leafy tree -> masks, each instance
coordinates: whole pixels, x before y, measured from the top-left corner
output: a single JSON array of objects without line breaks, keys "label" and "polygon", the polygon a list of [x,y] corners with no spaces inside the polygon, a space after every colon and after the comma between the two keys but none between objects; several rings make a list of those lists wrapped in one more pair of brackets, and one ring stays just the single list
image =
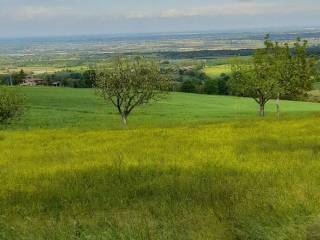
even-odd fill
[{"label": "leafy tree", "polygon": [[184,81],[181,86],[180,90],[183,92],[188,93],[195,93],[196,91],[196,86],[194,82],[190,80],[186,80],[188,81]]},{"label": "leafy tree", "polygon": [[19,70],[21,71],[12,74],[13,83],[14,85],[18,85],[22,83],[23,83],[23,81],[26,77],[27,76],[23,69]]},{"label": "leafy tree", "polygon": [[126,58],[118,58],[114,63],[114,64],[111,68],[107,68],[101,71],[97,76],[96,86],[99,94],[107,101],[110,101],[118,111],[121,117],[123,124],[127,125],[127,119],[129,115],[137,106],[149,103],[152,100],[157,100],[162,96],[164,92],[168,90],[170,85],[170,80],[167,75],[162,73],[159,63],[152,61],[148,61],[142,58],[137,58],[133,60],[130,60]]},{"label": "leafy tree", "polygon": [[282,80],[284,89],[284,96],[290,99],[295,99],[303,94],[307,91],[311,90],[314,82],[318,79],[319,75],[318,64],[318,60],[314,57],[310,57],[308,54],[308,42],[306,41],[302,42],[299,38],[294,45],[294,50],[288,58],[292,61],[290,71],[285,71],[289,76],[287,77],[287,81]]},{"label": "leafy tree", "polygon": [[232,92],[237,95],[244,96],[252,97],[259,105],[259,110],[260,116],[265,116],[265,106],[267,102],[271,99],[276,97],[279,90],[279,83],[277,79],[273,70],[274,66],[271,57],[263,51],[257,51],[253,58],[253,63],[248,65],[236,64],[232,65],[232,78],[229,84]]},{"label": "leafy tree", "polygon": [[199,81],[200,80],[204,81],[209,79],[208,78],[207,75],[203,72],[201,70],[198,74]]},{"label": "leafy tree", "polygon": [[70,78],[75,79],[81,79],[82,75],[80,72],[71,72],[70,70]]},{"label": "leafy tree", "polygon": [[264,116],[264,105],[272,98],[278,98],[277,110],[279,114],[279,101],[281,97],[295,99],[312,88],[312,84],[317,78],[318,74],[317,63],[316,59],[308,56],[307,49],[307,41],[302,42],[299,38],[294,45],[294,49],[290,49],[289,44],[285,44],[281,45],[277,42],[273,42],[267,34],[265,41],[265,47],[261,49],[256,50],[251,64],[245,65],[234,64],[232,68],[232,81],[230,82],[230,86],[233,92],[237,94],[253,97],[260,107],[260,115]]},{"label": "leafy tree", "polygon": [[10,76],[7,74],[1,74],[0,77],[0,85],[8,85]]},{"label": "leafy tree", "polygon": [[88,87],[90,88],[93,87],[96,81],[97,76],[96,75],[96,71],[92,69],[88,70],[86,70],[82,75],[81,80],[83,80],[87,88]]},{"label": "leafy tree", "polygon": [[24,111],[24,97],[12,89],[7,88],[3,87],[0,87],[0,123],[3,123],[12,119],[20,116]]},{"label": "leafy tree", "polygon": [[278,43],[270,40],[268,35],[265,42],[266,50],[272,54],[274,65],[274,70],[277,75],[281,89],[281,92],[279,92],[279,96],[288,99],[296,99],[307,91],[312,89],[312,84],[317,78],[318,74],[317,59],[308,55],[308,41],[302,41],[298,38],[294,45],[293,49],[290,49],[288,42],[282,45]]},{"label": "leafy tree", "polygon": [[218,81],[215,79],[210,79],[206,81],[204,85],[204,92],[207,94],[217,94],[218,92]]},{"label": "leafy tree", "polygon": [[229,93],[228,81],[230,80],[230,76],[224,73],[222,73],[218,79],[218,91],[219,95],[228,95]]}]

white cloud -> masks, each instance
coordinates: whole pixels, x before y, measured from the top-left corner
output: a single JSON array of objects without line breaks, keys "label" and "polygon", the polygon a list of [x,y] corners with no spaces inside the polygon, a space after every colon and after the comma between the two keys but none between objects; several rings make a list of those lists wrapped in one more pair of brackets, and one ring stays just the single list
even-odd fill
[{"label": "white cloud", "polygon": [[1,10],[1,15],[13,20],[22,21],[37,19],[49,19],[65,17],[82,18],[89,18],[104,19],[114,17],[133,19],[150,18],[175,18],[184,17],[207,16],[238,16],[273,15],[280,14],[309,13],[314,13],[320,11],[320,3],[310,4],[306,4],[302,1],[298,2],[274,3],[275,2],[263,3],[250,0],[238,0],[237,2],[231,3],[223,3],[212,5],[182,7],[178,9],[171,8],[164,10],[151,9],[142,11],[134,10],[136,11],[113,12],[107,9],[83,9],[75,7],[50,6],[30,5],[21,6],[11,10]]},{"label": "white cloud", "polygon": [[[267,15],[284,14],[307,13],[315,13],[320,11],[320,4],[316,4],[311,6],[303,3],[302,2],[298,3],[260,3],[249,0],[243,0],[235,3],[220,4],[216,4],[212,6],[206,6],[194,7],[175,9],[168,9],[160,12],[156,14],[151,14],[145,13],[135,14],[141,18],[142,16],[147,17],[156,17],[154,16],[165,18],[194,17],[195,16],[244,16]],[[132,15],[133,17],[136,15]]]},{"label": "white cloud", "polygon": [[72,9],[68,8],[60,7],[54,7],[34,6],[24,6],[19,8],[18,8],[13,12],[11,16],[16,20],[21,21],[37,19],[50,19],[55,18],[61,16],[73,15],[72,13]]},{"label": "white cloud", "polygon": [[308,4],[301,2],[284,2],[280,3],[270,2],[269,3],[250,0],[238,0],[237,2],[229,3],[223,3],[211,5],[202,5],[182,7],[178,9],[174,8],[165,9],[165,10],[150,9],[142,11],[137,10],[116,12],[108,9],[97,9],[93,8],[87,9],[77,8],[77,6],[71,7],[66,7],[62,5],[55,6],[51,5],[43,6],[38,4],[34,5],[23,5],[12,10],[6,9],[0,9],[0,20],[3,21],[25,22],[32,21],[54,21],[54,20],[70,22],[91,20],[95,21],[104,22],[111,19],[115,20],[118,19],[123,20],[128,19],[128,21],[136,19],[142,19],[161,18],[165,19],[191,17],[232,17],[268,15],[272,17],[273,16],[289,14],[312,14],[316,13],[320,11],[320,3]]}]

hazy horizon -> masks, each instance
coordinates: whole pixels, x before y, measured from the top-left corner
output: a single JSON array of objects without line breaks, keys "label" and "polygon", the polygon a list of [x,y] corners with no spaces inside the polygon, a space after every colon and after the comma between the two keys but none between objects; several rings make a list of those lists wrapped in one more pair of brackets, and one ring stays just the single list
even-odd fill
[{"label": "hazy horizon", "polygon": [[113,1],[94,0],[90,1],[74,0],[65,1],[59,0],[49,0],[45,1],[37,0],[0,0],[2,6],[0,10],[0,24],[1,38],[49,36],[100,35],[140,33],[138,34],[152,33],[215,31],[221,32],[264,28],[300,28],[320,26],[318,15],[320,8],[320,2],[315,0],[298,1],[294,0],[271,1],[259,0],[228,0],[223,2],[216,0],[177,0],[149,1],[145,0],[135,1],[131,0]]},{"label": "hazy horizon", "polygon": [[236,29],[214,30],[199,30],[181,31],[145,32],[129,32],[107,33],[86,33],[70,34],[42,35],[36,35],[14,36],[0,36],[0,40],[11,40],[28,39],[32,40],[41,39],[55,39],[64,38],[69,39],[76,38],[74,39],[83,38],[100,38],[98,37],[107,38],[129,38],[140,37],[165,36],[194,35],[204,35],[208,34],[213,36],[217,36],[225,34],[249,34],[259,34],[264,37],[267,34],[271,34],[271,36],[278,33],[281,34],[290,33],[294,33],[320,32],[320,26],[311,26],[299,27],[291,26],[293,27],[271,28],[264,28]]}]

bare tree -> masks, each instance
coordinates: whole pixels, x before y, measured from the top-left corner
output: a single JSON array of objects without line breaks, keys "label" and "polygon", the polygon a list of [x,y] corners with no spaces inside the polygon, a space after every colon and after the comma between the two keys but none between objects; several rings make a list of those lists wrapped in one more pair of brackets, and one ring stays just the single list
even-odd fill
[{"label": "bare tree", "polygon": [[143,58],[136,58],[133,60],[126,58],[118,58],[113,64],[113,66],[104,69],[98,73],[96,86],[99,94],[107,101],[112,103],[120,114],[123,124],[126,125],[128,116],[137,106],[149,103],[152,100],[159,100],[163,94],[165,92],[169,89],[170,81],[168,75],[162,72],[159,63],[155,61],[149,61]]}]

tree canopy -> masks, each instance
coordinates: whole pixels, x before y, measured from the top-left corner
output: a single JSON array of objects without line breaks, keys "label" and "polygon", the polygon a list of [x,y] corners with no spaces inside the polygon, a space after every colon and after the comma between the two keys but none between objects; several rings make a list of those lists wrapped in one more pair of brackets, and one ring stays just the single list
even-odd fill
[{"label": "tree canopy", "polygon": [[98,73],[96,85],[98,92],[106,101],[110,101],[116,108],[121,116],[123,123],[126,124],[128,116],[137,106],[149,103],[152,100],[157,100],[162,96],[164,92],[168,90],[170,85],[170,80],[167,74],[162,71],[158,62],[151,60],[147,60],[143,58],[136,58],[133,60],[126,58],[118,58],[114,63],[112,67],[104,69]]},{"label": "tree canopy", "polygon": [[22,115],[24,111],[24,101],[25,101],[24,97],[15,90],[7,87],[0,87],[0,123],[8,122],[8,121],[18,117]]},{"label": "tree canopy", "polygon": [[237,95],[251,97],[259,104],[259,111],[261,116],[264,116],[265,105],[270,99],[277,98],[296,99],[304,93],[312,88],[312,83],[317,79],[318,75],[317,60],[313,57],[308,56],[307,49],[308,43],[299,39],[295,42],[293,48],[290,48],[288,43],[280,44],[278,42],[274,42],[267,36],[264,43],[264,48],[257,49],[253,55],[252,62],[248,64],[236,63],[232,65],[232,78],[230,82],[230,87],[232,92]]}]

